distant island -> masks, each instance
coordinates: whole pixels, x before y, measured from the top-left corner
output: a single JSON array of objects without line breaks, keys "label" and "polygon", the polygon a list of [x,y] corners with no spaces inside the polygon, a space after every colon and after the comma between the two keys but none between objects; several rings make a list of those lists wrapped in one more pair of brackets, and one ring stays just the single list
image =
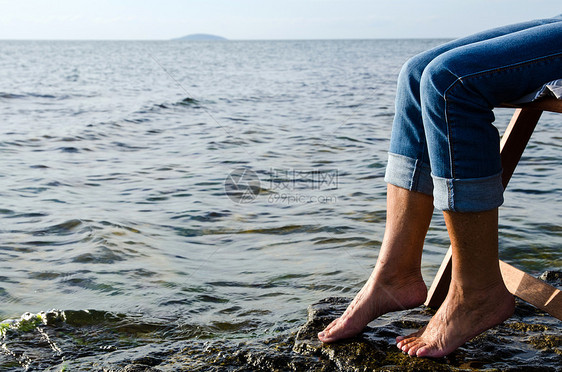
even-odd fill
[{"label": "distant island", "polygon": [[225,38],[220,36],[208,34],[192,34],[173,39],[174,40],[185,40],[204,41],[221,41],[228,40]]}]

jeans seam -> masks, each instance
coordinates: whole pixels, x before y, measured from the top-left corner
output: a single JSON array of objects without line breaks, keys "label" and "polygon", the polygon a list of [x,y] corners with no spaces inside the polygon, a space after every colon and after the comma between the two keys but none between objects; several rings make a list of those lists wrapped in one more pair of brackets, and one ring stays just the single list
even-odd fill
[{"label": "jeans seam", "polygon": [[562,52],[559,52],[546,56],[537,57],[529,60],[511,64],[506,66],[499,67],[493,68],[483,71],[481,71],[463,76],[458,76],[453,74],[457,79],[446,89],[445,94],[455,86],[459,82],[464,84],[464,80],[481,77],[481,76],[489,73],[493,73],[492,74],[527,66],[534,64],[548,61],[552,59],[562,58]]},{"label": "jeans seam", "polygon": [[448,202],[449,208],[450,210],[454,210],[453,199],[453,179],[449,179],[451,180],[447,180],[448,199],[447,204]]},{"label": "jeans seam", "polygon": [[451,178],[455,178],[455,169],[453,157],[454,149],[451,133],[452,128],[450,123],[449,104],[448,95],[454,88],[460,84],[463,84],[470,79],[480,78],[485,75],[487,76],[491,76],[511,70],[528,66],[535,64],[557,59],[562,58],[562,52],[558,52],[550,55],[535,58],[523,62],[515,63],[505,66],[494,68],[463,76],[459,76],[455,74],[451,74],[456,78],[445,90],[443,96],[445,103],[445,117],[447,132],[447,137],[449,145],[449,154],[450,176]]}]

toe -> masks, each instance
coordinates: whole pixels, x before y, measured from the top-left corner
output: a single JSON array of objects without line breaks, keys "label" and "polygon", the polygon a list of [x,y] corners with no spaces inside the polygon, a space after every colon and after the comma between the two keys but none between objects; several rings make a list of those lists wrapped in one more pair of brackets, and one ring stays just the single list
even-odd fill
[{"label": "toe", "polygon": [[396,342],[398,343],[403,342],[406,340],[419,337],[423,334],[426,328],[426,326],[423,327],[417,331],[405,336],[400,336],[396,337]]},{"label": "toe", "polygon": [[408,353],[408,352],[410,349],[411,348],[413,339],[409,338],[411,339],[406,339],[402,341],[398,344],[398,346],[403,352]]},{"label": "toe", "polygon": [[420,347],[416,352],[416,356],[419,357],[424,357],[429,356],[429,348],[426,346],[422,346],[424,347]]},{"label": "toe", "polygon": [[420,341],[422,340],[417,340],[408,345],[411,347],[409,348],[408,353],[411,356],[417,356],[417,353],[419,349],[423,347],[423,342]]},{"label": "toe", "polygon": [[410,354],[410,352],[412,345],[410,344],[406,344],[402,346],[401,349],[403,353]]},{"label": "toe", "polygon": [[401,347],[400,347],[403,352],[406,353],[411,356],[418,356],[418,350],[424,346],[426,346],[425,345],[424,341],[419,338],[410,338],[408,339],[403,341]]},{"label": "toe", "polygon": [[326,340],[328,340],[331,334],[334,327],[338,324],[339,320],[339,318],[331,322],[328,326],[324,328],[324,330],[319,333],[318,332],[318,337],[321,341],[326,342]]},{"label": "toe", "polygon": [[318,334],[318,337],[320,341],[325,342],[331,342],[332,340],[332,334],[331,330],[326,329]]},{"label": "toe", "polygon": [[447,351],[434,346],[428,345],[423,345],[423,347],[421,347],[417,350],[416,354],[418,357],[422,357],[439,358],[446,356],[448,353]]},{"label": "toe", "polygon": [[397,344],[398,348],[402,349],[405,346],[411,343],[417,339],[414,337],[406,337],[408,338],[404,338]]}]

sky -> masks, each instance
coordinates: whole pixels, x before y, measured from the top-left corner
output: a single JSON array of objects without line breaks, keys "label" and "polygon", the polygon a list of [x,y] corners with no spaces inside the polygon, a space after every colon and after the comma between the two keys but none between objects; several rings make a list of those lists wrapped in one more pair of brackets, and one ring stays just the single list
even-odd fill
[{"label": "sky", "polygon": [[538,18],[551,17],[562,13],[562,0],[208,0],[0,0],[0,39],[91,39],[148,40],[169,39],[196,33],[208,33],[236,40],[321,39],[405,38],[451,38],[465,35],[492,27]]}]

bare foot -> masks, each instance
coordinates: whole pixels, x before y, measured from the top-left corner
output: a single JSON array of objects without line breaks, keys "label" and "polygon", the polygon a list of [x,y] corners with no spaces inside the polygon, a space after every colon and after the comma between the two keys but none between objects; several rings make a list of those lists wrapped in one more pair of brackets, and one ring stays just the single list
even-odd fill
[{"label": "bare foot", "polygon": [[348,307],[342,316],[331,323],[321,332],[318,334],[318,338],[323,342],[329,343],[338,340],[352,337],[360,333],[370,321],[388,312],[414,308],[420,305],[425,301],[427,294],[427,288],[420,274],[408,275],[404,275],[394,278],[383,278],[383,275],[376,275],[375,270],[369,279]]},{"label": "bare foot", "polygon": [[450,353],[466,342],[488,329],[503,322],[513,314],[515,303],[513,296],[509,293],[502,282],[475,294],[468,294],[452,287],[445,300],[436,313],[426,326],[409,336],[397,338],[397,347],[411,356],[426,357],[442,357]]}]

